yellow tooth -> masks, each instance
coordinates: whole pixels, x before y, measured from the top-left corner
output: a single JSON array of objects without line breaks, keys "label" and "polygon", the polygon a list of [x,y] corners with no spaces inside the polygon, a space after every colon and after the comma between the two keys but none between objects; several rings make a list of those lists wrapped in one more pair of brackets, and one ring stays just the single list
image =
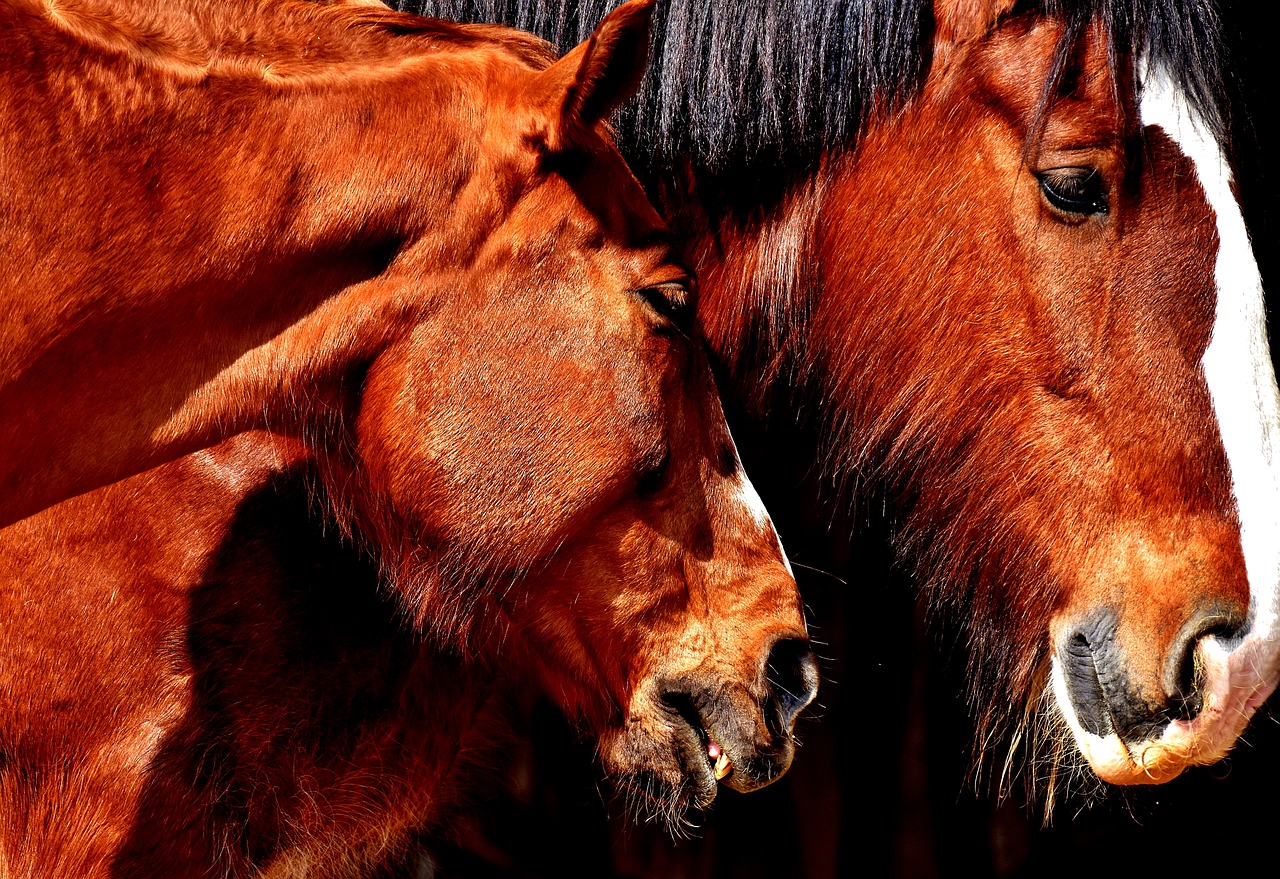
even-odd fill
[{"label": "yellow tooth", "polygon": [[716,780],[720,780],[729,774],[732,767],[728,756],[722,751],[716,760],[713,771]]}]

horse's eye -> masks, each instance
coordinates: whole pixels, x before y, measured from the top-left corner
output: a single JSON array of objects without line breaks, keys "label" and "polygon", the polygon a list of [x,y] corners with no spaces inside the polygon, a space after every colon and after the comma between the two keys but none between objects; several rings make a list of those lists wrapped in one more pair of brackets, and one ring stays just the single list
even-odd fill
[{"label": "horse's eye", "polygon": [[661,452],[640,467],[637,480],[637,493],[642,496],[654,494],[664,485],[670,464],[670,450],[664,447]]},{"label": "horse's eye", "polygon": [[688,329],[692,323],[693,309],[689,286],[686,282],[673,281],[654,285],[637,290],[637,294],[647,302],[656,312],[669,320],[681,329]]},{"label": "horse's eye", "polygon": [[1103,177],[1096,169],[1084,167],[1067,167],[1047,170],[1036,174],[1043,195],[1052,206],[1065,213],[1087,216],[1108,213],[1109,207]]}]

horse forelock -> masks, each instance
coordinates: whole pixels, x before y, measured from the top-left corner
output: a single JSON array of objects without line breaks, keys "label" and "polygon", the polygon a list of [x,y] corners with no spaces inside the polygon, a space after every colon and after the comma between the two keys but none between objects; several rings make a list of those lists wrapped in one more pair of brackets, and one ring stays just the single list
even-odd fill
[{"label": "horse forelock", "polygon": [[1106,41],[1113,80],[1118,88],[1132,81],[1141,93],[1146,70],[1161,70],[1198,115],[1203,124],[1220,144],[1226,144],[1229,123],[1225,81],[1229,69],[1218,14],[1214,4],[1165,0],[1141,0],[1137,3],[1112,0],[1046,0],[1029,14],[1059,16],[1065,24],[1041,99],[1041,115],[1055,98],[1071,59],[1091,25],[1098,28]]}]

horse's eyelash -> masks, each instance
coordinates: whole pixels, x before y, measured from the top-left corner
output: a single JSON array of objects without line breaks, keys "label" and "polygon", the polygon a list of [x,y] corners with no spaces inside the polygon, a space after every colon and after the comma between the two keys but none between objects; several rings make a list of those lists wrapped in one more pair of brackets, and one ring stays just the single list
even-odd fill
[{"label": "horse's eyelash", "polygon": [[1084,215],[1105,214],[1109,212],[1109,203],[1107,198],[1105,182],[1097,169],[1081,167],[1053,169],[1035,174],[1045,198],[1057,209],[1068,213]]},{"label": "horse's eyelash", "polygon": [[686,285],[675,282],[670,282],[641,288],[637,292],[653,309],[663,316],[678,324],[686,323],[692,316],[692,309],[690,293]]}]

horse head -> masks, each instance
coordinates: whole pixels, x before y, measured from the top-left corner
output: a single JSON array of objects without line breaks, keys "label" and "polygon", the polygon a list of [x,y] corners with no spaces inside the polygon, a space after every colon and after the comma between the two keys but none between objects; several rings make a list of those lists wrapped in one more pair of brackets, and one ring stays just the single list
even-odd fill
[{"label": "horse head", "polygon": [[[961,609],[972,645],[972,695],[988,728],[1011,720],[996,704],[1022,693],[1012,724],[1030,723],[1055,742],[1068,729],[1099,778],[1116,783],[1160,782],[1223,755],[1276,683],[1277,475],[1270,456],[1277,440],[1276,389],[1263,331],[1260,287],[1213,125],[1213,94],[1195,93],[1198,71],[1172,69],[1156,23],[1132,23],[1121,38],[1099,3],[1050,13],[944,0],[935,4],[934,57],[921,91],[890,123],[872,129],[832,176],[827,222],[818,224],[825,285],[859,293],[818,307],[815,333],[827,361],[864,364],[850,388],[861,434],[848,439],[909,502],[903,537],[940,606]],[[1063,727],[1042,723],[1036,709],[1045,690]],[[861,245],[852,248],[835,231],[857,220]]]},{"label": "horse head", "polygon": [[[629,3],[605,18],[590,40],[547,68],[494,90],[508,103],[487,120],[486,141],[500,145],[488,179],[468,185],[465,195],[497,201],[483,236],[453,228],[402,255],[378,283],[428,287],[431,300],[412,329],[377,353],[361,376],[350,448],[340,479],[356,529],[370,535],[396,592],[416,622],[466,655],[520,657],[564,710],[599,738],[604,767],[668,818],[712,801],[720,780],[741,791],[759,787],[783,773],[792,758],[795,715],[814,697],[817,680],[795,584],[772,524],[741,468],[694,325],[693,281],[672,255],[666,230],[604,132],[602,119],[634,89],[643,68],[650,3]],[[441,259],[462,240],[468,251]]]}]

